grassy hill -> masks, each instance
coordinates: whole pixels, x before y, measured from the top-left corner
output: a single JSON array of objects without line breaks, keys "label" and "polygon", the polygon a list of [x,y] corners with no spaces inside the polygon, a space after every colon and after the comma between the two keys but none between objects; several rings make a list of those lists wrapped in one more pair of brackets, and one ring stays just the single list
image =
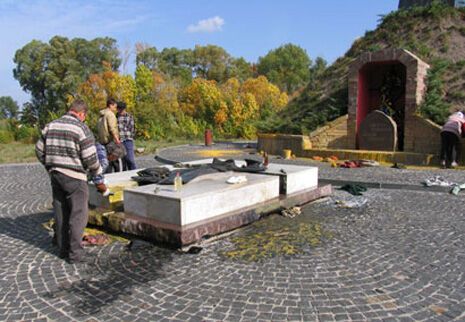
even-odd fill
[{"label": "grassy hill", "polygon": [[260,131],[302,134],[308,133],[325,123],[347,113],[348,98],[347,77],[350,64],[362,53],[366,51],[376,51],[386,48],[405,48],[432,66],[427,79],[428,89],[426,94],[425,101],[421,107],[421,114],[437,123],[441,124],[451,110],[460,109],[465,109],[465,8],[458,9],[438,4],[427,7],[419,7],[408,10],[400,10],[381,17],[380,22],[376,30],[367,32],[362,38],[357,39],[343,57],[339,58],[290,102],[287,108],[280,113],[272,116],[259,125]]}]

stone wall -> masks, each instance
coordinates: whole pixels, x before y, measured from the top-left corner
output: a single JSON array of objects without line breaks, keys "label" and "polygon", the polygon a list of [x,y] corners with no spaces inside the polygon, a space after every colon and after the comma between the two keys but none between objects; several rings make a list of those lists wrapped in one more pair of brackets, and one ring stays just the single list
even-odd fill
[{"label": "stone wall", "polygon": [[342,149],[347,148],[347,124],[348,116],[344,115],[336,119],[321,127],[309,134],[309,138],[314,149],[322,149],[326,148],[335,149]]},{"label": "stone wall", "polygon": [[296,155],[301,155],[304,150],[312,148],[312,144],[308,136],[298,135],[274,134],[258,134],[258,145],[257,149],[260,151],[264,151],[270,154],[277,155],[282,155],[284,149],[289,149]]},{"label": "stone wall", "polygon": [[[435,154],[439,156],[440,152],[441,144],[441,138],[440,133],[442,127],[433,122],[416,115],[413,119],[411,132],[412,134],[411,141],[412,139],[413,152],[420,153],[431,154]],[[464,153],[462,153],[461,161],[462,165],[465,161],[465,140],[463,138],[461,141],[462,150]]]}]

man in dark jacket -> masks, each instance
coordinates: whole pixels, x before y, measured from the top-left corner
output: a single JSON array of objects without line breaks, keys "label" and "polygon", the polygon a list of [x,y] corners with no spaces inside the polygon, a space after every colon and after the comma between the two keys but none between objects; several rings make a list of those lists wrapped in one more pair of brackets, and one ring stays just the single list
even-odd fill
[{"label": "man in dark jacket", "polygon": [[[83,232],[88,220],[88,200],[87,171],[94,177],[102,174],[102,170],[97,156],[93,134],[84,122],[87,112],[87,105],[81,100],[77,100],[72,103],[68,113],[56,120],[46,125],[39,140],[36,144],[36,155],[40,162],[44,165],[50,176],[53,196],[53,204],[55,213],[57,242],[60,252],[60,257],[69,259],[70,264],[84,261],[84,251],[81,244]],[[107,189],[104,183],[100,183],[96,185],[98,192],[105,193]]]}]

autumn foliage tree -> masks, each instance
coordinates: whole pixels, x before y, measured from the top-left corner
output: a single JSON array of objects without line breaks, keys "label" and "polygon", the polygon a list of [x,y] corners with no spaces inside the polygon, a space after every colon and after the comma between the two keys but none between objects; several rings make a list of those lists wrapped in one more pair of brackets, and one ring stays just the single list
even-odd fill
[{"label": "autumn foliage tree", "polygon": [[[135,112],[136,85],[134,79],[129,75],[122,75],[117,72],[112,70],[110,65],[104,62],[104,72],[90,75],[88,79],[78,87],[77,94],[80,98],[84,99],[88,105],[90,109],[88,121],[91,127],[95,127],[100,110],[106,107],[106,100],[109,98],[113,98],[120,101],[124,101],[127,105],[129,112]],[[74,97],[68,97],[70,102]]]}]

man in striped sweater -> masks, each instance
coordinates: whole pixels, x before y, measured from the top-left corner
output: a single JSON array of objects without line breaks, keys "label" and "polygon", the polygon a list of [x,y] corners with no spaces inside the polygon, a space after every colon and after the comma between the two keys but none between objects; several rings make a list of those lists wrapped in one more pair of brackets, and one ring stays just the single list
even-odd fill
[{"label": "man in striped sweater", "polygon": [[[40,162],[44,165],[50,176],[53,196],[53,204],[55,213],[57,242],[60,252],[60,257],[69,259],[70,263],[82,262],[84,253],[81,243],[83,232],[88,220],[88,200],[87,171],[94,177],[103,174],[97,155],[93,134],[84,122],[87,112],[87,105],[81,100],[75,100],[71,105],[68,113],[56,120],[46,125],[39,140],[36,144],[36,155]],[[104,183],[100,182],[96,186],[99,192],[104,193],[107,189]]]}]

